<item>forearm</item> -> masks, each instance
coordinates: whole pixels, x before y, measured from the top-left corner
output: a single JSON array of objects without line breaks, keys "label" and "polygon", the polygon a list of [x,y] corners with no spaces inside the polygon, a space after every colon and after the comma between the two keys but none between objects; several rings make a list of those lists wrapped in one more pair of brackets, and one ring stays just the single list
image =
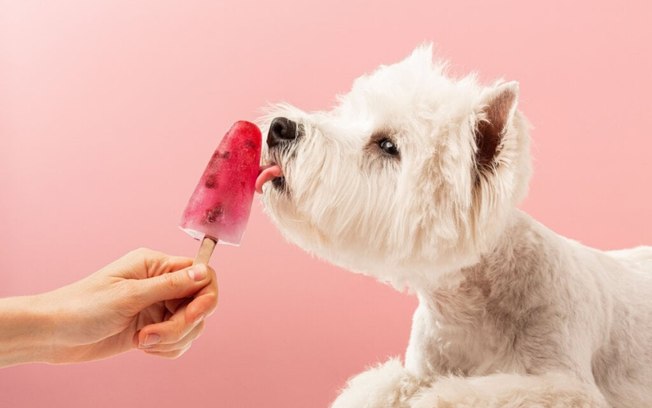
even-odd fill
[{"label": "forearm", "polygon": [[44,307],[39,296],[23,296],[0,299],[0,367],[32,362],[47,362],[50,348],[52,348],[51,319]]}]

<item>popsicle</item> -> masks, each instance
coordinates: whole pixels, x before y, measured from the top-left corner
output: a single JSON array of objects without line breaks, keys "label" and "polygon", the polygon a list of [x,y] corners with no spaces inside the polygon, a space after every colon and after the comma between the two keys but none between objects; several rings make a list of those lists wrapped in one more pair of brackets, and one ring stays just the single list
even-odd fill
[{"label": "popsicle", "polygon": [[217,149],[212,156],[184,211],[180,225],[184,231],[194,238],[203,241],[194,263],[207,263],[217,242],[238,246],[249,217],[255,188],[255,184],[259,171],[261,145],[262,141],[261,132],[255,124],[245,121],[237,121],[222,139]]}]

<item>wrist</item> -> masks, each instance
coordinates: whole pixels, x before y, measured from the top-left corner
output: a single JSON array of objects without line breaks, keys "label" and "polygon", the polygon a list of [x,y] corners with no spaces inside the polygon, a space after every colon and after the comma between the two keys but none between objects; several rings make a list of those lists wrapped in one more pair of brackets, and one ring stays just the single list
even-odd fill
[{"label": "wrist", "polygon": [[53,330],[52,318],[45,303],[39,295],[0,299],[0,344],[2,348],[0,355],[0,367],[33,362],[49,362],[52,348]]}]

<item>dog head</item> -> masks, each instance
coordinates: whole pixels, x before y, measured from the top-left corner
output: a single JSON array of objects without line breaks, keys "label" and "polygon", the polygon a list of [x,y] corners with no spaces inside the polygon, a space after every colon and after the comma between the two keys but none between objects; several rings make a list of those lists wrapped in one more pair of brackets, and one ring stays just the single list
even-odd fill
[{"label": "dog head", "polygon": [[480,86],[473,75],[454,80],[445,74],[446,65],[433,63],[431,47],[423,45],[400,63],[380,67],[374,72],[356,79],[349,93],[338,98],[338,105],[330,111],[308,113],[287,104],[274,105],[260,123],[268,142],[263,151],[263,169],[256,183],[268,213],[287,238],[306,250],[341,266],[372,275],[399,286],[430,279],[434,271],[460,267],[473,263],[482,252],[488,250],[504,227],[508,214],[525,195],[530,172],[529,143],[526,121],[517,109],[518,84],[499,82],[487,87]]}]

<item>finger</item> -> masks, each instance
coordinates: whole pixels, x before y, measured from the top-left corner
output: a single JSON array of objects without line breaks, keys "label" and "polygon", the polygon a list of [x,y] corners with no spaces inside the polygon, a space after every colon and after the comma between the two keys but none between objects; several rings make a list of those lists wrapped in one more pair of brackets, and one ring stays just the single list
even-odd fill
[{"label": "finger", "polygon": [[188,321],[196,321],[201,317],[205,317],[213,313],[217,306],[218,302],[218,284],[215,272],[212,268],[208,267],[208,273],[212,278],[209,283],[209,284],[202,288],[194,297],[187,306],[186,311],[186,317]]},{"label": "finger", "polygon": [[128,254],[111,264],[112,268],[107,268],[107,273],[125,278],[140,279],[155,276],[189,267],[192,263],[192,259],[187,257],[173,256],[157,251],[145,248],[139,248],[128,253]]},{"label": "finger", "polygon": [[218,303],[218,288],[215,271],[208,265],[208,272],[211,277],[210,283],[203,288],[192,297],[177,299],[165,300],[165,308],[172,314],[176,312],[181,305],[189,306],[186,310],[186,319],[189,321],[196,321],[201,317],[205,317],[213,313]]},{"label": "finger", "polygon": [[188,347],[184,349],[165,352],[159,352],[147,350],[142,350],[146,353],[151,355],[168,359],[175,359],[179,357],[185,353],[190,347],[189,345]]},{"label": "finger", "polygon": [[185,313],[186,313],[186,319],[189,321],[196,321],[206,317],[213,313],[217,306],[218,301],[217,294],[210,293],[199,296],[194,299],[187,305]]},{"label": "finger", "polygon": [[186,305],[193,299],[191,298],[182,298],[180,299],[173,299],[167,300],[164,302],[166,309],[170,314],[174,314],[182,305]]},{"label": "finger", "polygon": [[134,279],[128,281],[132,288],[135,295],[137,306],[143,308],[157,302],[188,297],[195,294],[205,286],[209,284],[212,278],[208,271],[206,265],[199,264],[188,268],[145,279]]},{"label": "finger", "polygon": [[164,255],[157,258],[151,256],[146,263],[147,271],[147,276],[150,277],[156,276],[190,267],[194,261],[191,258],[161,254]]},{"label": "finger", "polygon": [[168,319],[162,322],[149,325],[142,328],[138,335],[138,340],[139,348],[151,348],[159,344],[173,344],[178,342],[188,334],[200,321],[190,321],[186,319],[186,307],[182,306]]},{"label": "finger", "polygon": [[160,343],[146,348],[143,350],[161,352],[165,352],[177,350],[184,349],[190,346],[192,342],[198,338],[201,334],[205,328],[205,322],[201,321],[194,326],[191,331],[178,341],[174,343]]}]

